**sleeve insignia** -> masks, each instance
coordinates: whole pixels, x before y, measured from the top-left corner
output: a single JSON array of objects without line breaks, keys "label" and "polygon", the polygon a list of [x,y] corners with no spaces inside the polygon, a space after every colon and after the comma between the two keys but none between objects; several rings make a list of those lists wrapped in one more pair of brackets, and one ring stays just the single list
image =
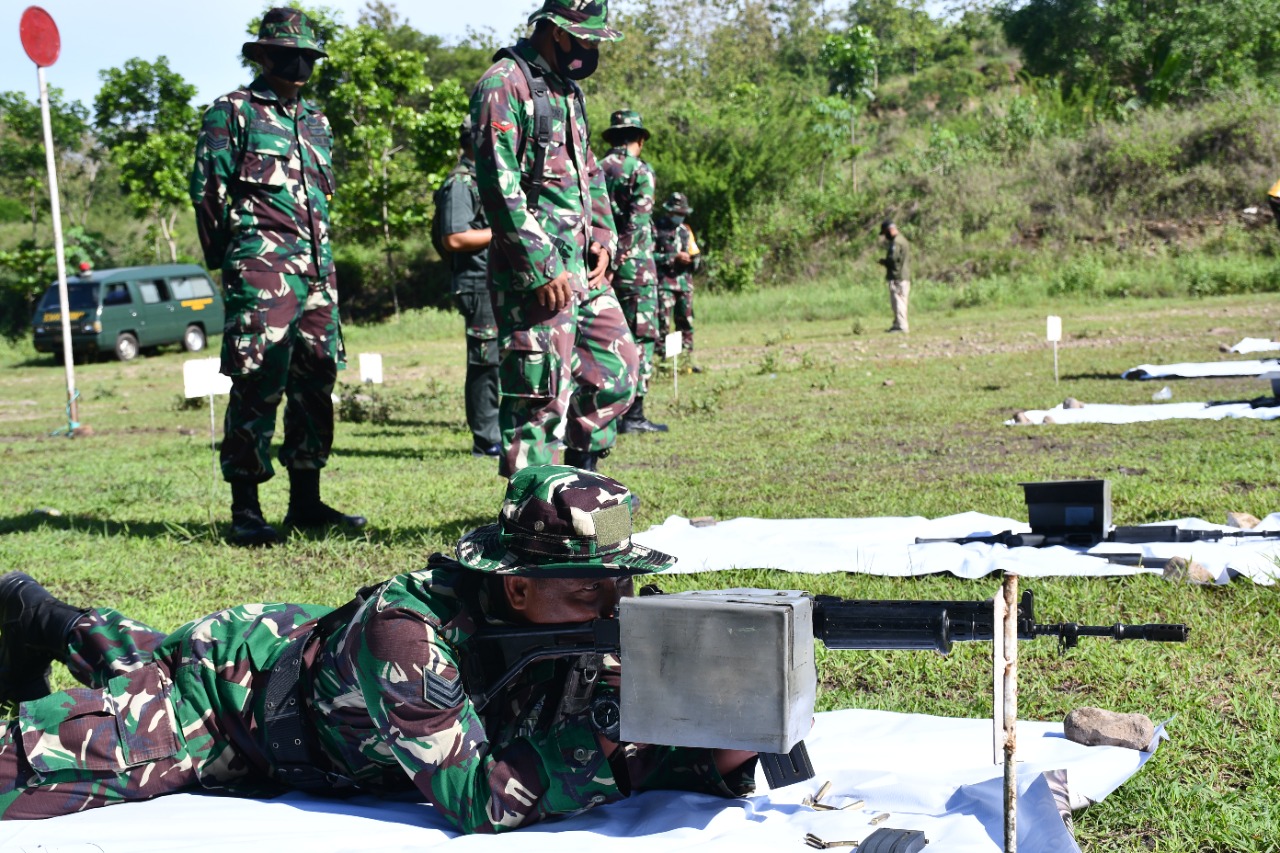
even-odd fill
[{"label": "sleeve insignia", "polygon": [[506,120],[496,121],[491,122],[491,126],[500,133],[508,132],[514,130],[515,125],[511,122]]},{"label": "sleeve insignia", "polygon": [[434,707],[446,710],[457,707],[462,704],[464,693],[460,676],[456,675],[451,679],[440,673],[429,669],[425,674],[424,683],[424,699]]},{"label": "sleeve insignia", "polygon": [[206,137],[206,146],[208,150],[216,151],[225,149],[229,147],[230,139],[228,135],[220,134],[215,134]]}]

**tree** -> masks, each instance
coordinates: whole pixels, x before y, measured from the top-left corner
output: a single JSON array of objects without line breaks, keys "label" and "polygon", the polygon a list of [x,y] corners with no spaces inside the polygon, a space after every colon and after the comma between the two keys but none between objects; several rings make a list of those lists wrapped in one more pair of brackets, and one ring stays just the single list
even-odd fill
[{"label": "tree", "polygon": [[848,9],[848,23],[854,27],[866,27],[877,40],[875,52],[878,67],[887,74],[902,72],[918,73],[922,65],[930,63],[943,34],[942,25],[927,13],[924,0],[853,0]]},{"label": "tree", "polygon": [[857,157],[860,152],[857,142],[857,121],[859,105],[875,99],[874,87],[878,76],[875,56],[879,41],[869,28],[862,26],[853,26],[843,33],[834,33],[829,36],[820,53],[820,59],[827,69],[830,88],[832,92],[844,98],[850,104],[849,123],[851,162],[851,174],[855,191],[857,190]]},{"label": "tree", "polygon": [[196,95],[196,88],[170,69],[166,57],[160,56],[154,64],[135,58],[127,61],[123,67],[100,72],[103,84],[95,100],[95,125],[112,161],[120,171],[121,186],[138,218],[150,219],[168,245],[171,261],[178,260],[174,228],[178,215],[188,206],[187,181],[197,128],[198,115],[189,102]]},{"label": "tree", "polygon": [[[415,232],[421,233],[429,221],[430,195],[412,156],[402,156],[412,151],[426,123],[428,111],[415,105],[431,94],[432,88],[425,71],[425,57],[420,53],[392,48],[385,33],[366,24],[338,31],[325,46],[330,58],[321,65],[313,92],[322,103],[335,133],[335,165],[341,172],[339,192],[335,195],[333,212],[335,229],[356,240],[379,242],[385,255],[387,275],[395,311],[399,315],[399,300],[395,287],[395,255],[403,239]],[[456,123],[448,135],[456,140]]]},{"label": "tree", "polygon": [[[37,239],[37,229],[40,212],[48,198],[48,184],[40,104],[30,102],[22,92],[0,92],[0,181],[28,198],[33,240]],[[59,156],[78,151],[85,145],[88,111],[78,101],[64,102],[61,89],[49,88],[49,96],[52,137]]]}]

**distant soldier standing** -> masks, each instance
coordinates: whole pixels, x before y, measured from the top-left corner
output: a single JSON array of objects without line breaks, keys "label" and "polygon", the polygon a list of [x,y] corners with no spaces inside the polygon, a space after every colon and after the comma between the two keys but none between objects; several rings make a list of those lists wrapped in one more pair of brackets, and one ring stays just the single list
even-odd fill
[{"label": "distant soldier standing", "polygon": [[880,232],[886,241],[886,256],[878,261],[885,269],[893,316],[893,324],[887,331],[905,333],[909,331],[908,316],[908,304],[910,289],[909,256],[909,245],[892,221],[887,220],[882,223]]},{"label": "distant soldier standing", "polygon": [[[662,205],[662,213],[655,221],[655,254],[659,275],[660,296],[659,321],[659,339],[663,341],[673,327],[682,332],[682,352],[692,355],[694,347],[693,312],[692,300],[693,292],[692,275],[701,265],[701,253],[692,231],[685,219],[693,212],[684,193],[672,192]],[[701,369],[694,364],[691,371],[700,373]]]},{"label": "distant soldier standing", "polygon": [[1280,179],[1268,190],[1268,199],[1269,205],[1273,213],[1275,223],[1280,229]]},{"label": "distant soldier standing", "polygon": [[504,452],[498,473],[508,477],[526,466],[553,461],[557,445],[564,443],[564,463],[592,471],[616,441],[616,419],[632,404],[637,380],[638,351],[606,275],[617,248],[617,236],[603,178],[590,147],[584,102],[576,81],[590,75],[597,66],[599,42],[622,38],[607,25],[606,3],[581,0],[548,0],[528,21],[535,26],[529,38],[499,52],[477,85],[471,104],[477,132],[477,184],[493,235],[489,273],[499,334],[499,422]]},{"label": "distant soldier standing", "polygon": [[467,422],[473,436],[472,455],[477,456],[500,456],[502,451],[498,422],[498,336],[487,279],[488,255],[491,233],[480,200],[475,178],[472,117],[466,116],[460,128],[461,158],[438,191],[435,215],[441,219],[437,225],[452,271],[452,294],[464,318],[467,346],[467,368],[464,393]]},{"label": "distant soldier standing", "polygon": [[613,216],[619,237],[612,284],[640,353],[639,379],[636,400],[618,423],[618,432],[667,432],[667,426],[649,421],[644,412],[644,400],[652,373],[658,327],[658,287],[652,220],[655,201],[655,177],[652,167],[639,157],[650,135],[637,111],[620,110],[613,113],[610,126],[601,135],[613,147],[600,162],[611,202]]},{"label": "distant soldier standing", "polygon": [[244,55],[263,70],[252,83],[216,100],[207,110],[198,140],[190,191],[207,266],[221,270],[227,312],[220,369],[233,380],[221,449],[222,472],[232,489],[232,545],[272,545],[280,534],[263,519],[257,486],[274,476],[269,453],[278,406],[285,397],[284,440],[278,458],[290,474],[290,495],[286,526],[363,528],[365,518],[345,515],[320,501],[319,477],[331,451],[334,419],[331,393],[345,356],[340,331],[336,281],[329,238],[329,201],[335,189],[331,129],[322,112],[298,96],[318,59],[325,57],[308,18],[295,8],[273,8],[264,15],[257,41],[243,44]]}]

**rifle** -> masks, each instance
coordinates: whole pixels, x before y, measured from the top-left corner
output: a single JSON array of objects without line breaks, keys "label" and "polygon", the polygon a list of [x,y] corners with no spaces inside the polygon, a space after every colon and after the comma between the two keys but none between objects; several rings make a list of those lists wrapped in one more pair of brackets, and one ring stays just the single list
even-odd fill
[{"label": "rifle", "polygon": [[[680,746],[740,749],[757,752],[771,788],[785,786],[814,776],[802,738],[812,719],[816,694],[815,639],[834,650],[885,650],[932,649],[946,655],[956,642],[991,641],[998,630],[993,601],[852,600],[793,591],[746,589],[665,594],[650,585],[638,597],[622,599],[614,617],[573,625],[484,626],[467,641],[473,652],[463,660],[464,685],[478,713],[500,706],[504,690],[532,663],[552,659],[571,662],[558,708],[561,714],[586,713],[596,731],[612,740]],[[1057,637],[1060,651],[1075,647],[1082,636],[1185,643],[1189,632],[1186,624],[1082,625],[1074,622],[1042,623],[1035,621],[1032,592],[1026,591],[1017,608],[1018,639]],[[603,655],[620,656],[624,688],[620,697],[601,682]]]},{"label": "rifle", "polygon": [[1280,531],[1236,530],[1225,531],[1219,530],[1200,530],[1181,528],[1174,525],[1146,525],[1144,526],[1116,526],[1108,537],[1109,541],[1120,543],[1169,543],[1214,542],[1224,539],[1243,538],[1280,538]]}]

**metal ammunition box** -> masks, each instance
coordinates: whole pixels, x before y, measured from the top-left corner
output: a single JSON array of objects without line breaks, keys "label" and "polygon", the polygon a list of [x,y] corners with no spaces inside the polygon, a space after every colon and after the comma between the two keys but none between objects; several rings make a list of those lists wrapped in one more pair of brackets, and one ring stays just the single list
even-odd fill
[{"label": "metal ammunition box", "polygon": [[749,589],[695,592],[624,599],[620,606],[622,660],[621,735],[624,741],[680,746],[715,747],[786,753],[810,730],[816,692],[811,598],[802,592]]},{"label": "metal ammunition box", "polygon": [[1104,540],[1111,527],[1111,501],[1109,480],[1092,479],[1019,484],[1024,488],[1028,514],[1028,520],[1033,532],[1054,539],[1061,539],[1070,544],[1089,545]]}]

